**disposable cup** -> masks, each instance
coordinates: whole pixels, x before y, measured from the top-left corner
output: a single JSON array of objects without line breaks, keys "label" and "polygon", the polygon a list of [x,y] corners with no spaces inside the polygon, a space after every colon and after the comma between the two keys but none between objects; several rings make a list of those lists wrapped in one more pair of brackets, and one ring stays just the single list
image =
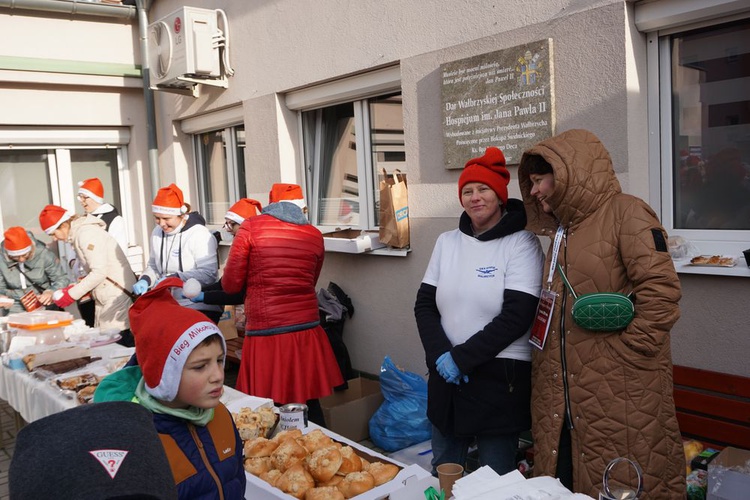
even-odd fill
[{"label": "disposable cup", "polygon": [[452,463],[444,463],[437,466],[436,468],[438,475],[440,488],[445,492],[445,499],[448,500],[452,495],[452,488],[455,482],[463,476],[464,468],[460,464]]}]

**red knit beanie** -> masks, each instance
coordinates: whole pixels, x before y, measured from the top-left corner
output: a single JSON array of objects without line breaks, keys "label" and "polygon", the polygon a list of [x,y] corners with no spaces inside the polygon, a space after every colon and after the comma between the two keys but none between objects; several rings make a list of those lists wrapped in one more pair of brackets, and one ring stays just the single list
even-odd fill
[{"label": "red knit beanie", "polygon": [[22,227],[14,226],[5,231],[4,236],[4,246],[6,251],[9,256],[21,256],[26,254],[32,250],[32,242],[26,231]]},{"label": "red knit beanie", "polygon": [[189,355],[202,341],[211,335],[218,334],[221,338],[222,346],[226,354],[226,344],[219,328],[201,312],[179,305],[172,296],[172,287],[183,288],[183,280],[173,277],[163,280],[153,289],[138,298],[129,310],[130,323],[135,339],[135,345],[139,364],[142,370],[146,391],[154,397],[163,401],[173,401],[177,395],[182,375],[182,371]]},{"label": "red knit beanie", "polygon": [[100,204],[104,203],[104,190],[101,181],[97,178],[91,178],[79,182],[78,194],[88,197]]},{"label": "red knit beanie", "polygon": [[506,162],[503,152],[497,147],[492,146],[487,148],[484,155],[480,157],[471,159],[466,163],[464,169],[460,175],[458,188],[459,200],[461,200],[461,191],[466,184],[472,182],[477,182],[485,184],[491,188],[497,195],[503,205],[507,205],[508,193],[507,186],[510,180],[510,174],[505,166]]},{"label": "red knit beanie", "polygon": [[225,215],[225,219],[228,219],[240,224],[246,219],[258,215],[262,208],[261,203],[257,200],[246,198],[242,198],[231,206]]}]

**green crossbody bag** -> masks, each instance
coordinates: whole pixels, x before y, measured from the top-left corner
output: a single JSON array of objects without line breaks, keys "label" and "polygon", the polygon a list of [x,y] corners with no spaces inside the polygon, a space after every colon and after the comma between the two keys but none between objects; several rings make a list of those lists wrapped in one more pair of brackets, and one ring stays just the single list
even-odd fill
[{"label": "green crossbody bag", "polygon": [[573,319],[577,325],[587,330],[605,332],[624,330],[632,320],[635,314],[634,305],[629,295],[611,292],[602,292],[579,295],[574,291],[560,265],[558,263],[557,267],[565,284],[575,299],[572,308]]}]

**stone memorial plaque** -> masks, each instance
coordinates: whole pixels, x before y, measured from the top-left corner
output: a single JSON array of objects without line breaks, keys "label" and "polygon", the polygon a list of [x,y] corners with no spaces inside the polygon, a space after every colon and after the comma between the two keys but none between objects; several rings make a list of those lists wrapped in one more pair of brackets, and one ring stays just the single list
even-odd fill
[{"label": "stone memorial plaque", "polygon": [[508,164],[517,164],[524,150],[553,135],[554,115],[553,103],[552,40],[547,39],[447,63],[441,65],[442,85],[443,134],[446,169],[461,169],[468,159],[482,155],[487,147],[495,146],[503,150]]}]

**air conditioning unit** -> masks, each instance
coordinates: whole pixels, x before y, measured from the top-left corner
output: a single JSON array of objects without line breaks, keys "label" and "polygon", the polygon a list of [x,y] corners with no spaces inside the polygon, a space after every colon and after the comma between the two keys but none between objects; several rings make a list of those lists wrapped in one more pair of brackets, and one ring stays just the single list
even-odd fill
[{"label": "air conditioning unit", "polygon": [[167,88],[188,89],[193,88],[198,83],[216,84],[218,80],[227,80],[222,76],[220,46],[224,45],[218,42],[222,35],[217,26],[218,11],[187,6],[149,25],[148,33],[149,69],[152,88],[161,89]]}]

